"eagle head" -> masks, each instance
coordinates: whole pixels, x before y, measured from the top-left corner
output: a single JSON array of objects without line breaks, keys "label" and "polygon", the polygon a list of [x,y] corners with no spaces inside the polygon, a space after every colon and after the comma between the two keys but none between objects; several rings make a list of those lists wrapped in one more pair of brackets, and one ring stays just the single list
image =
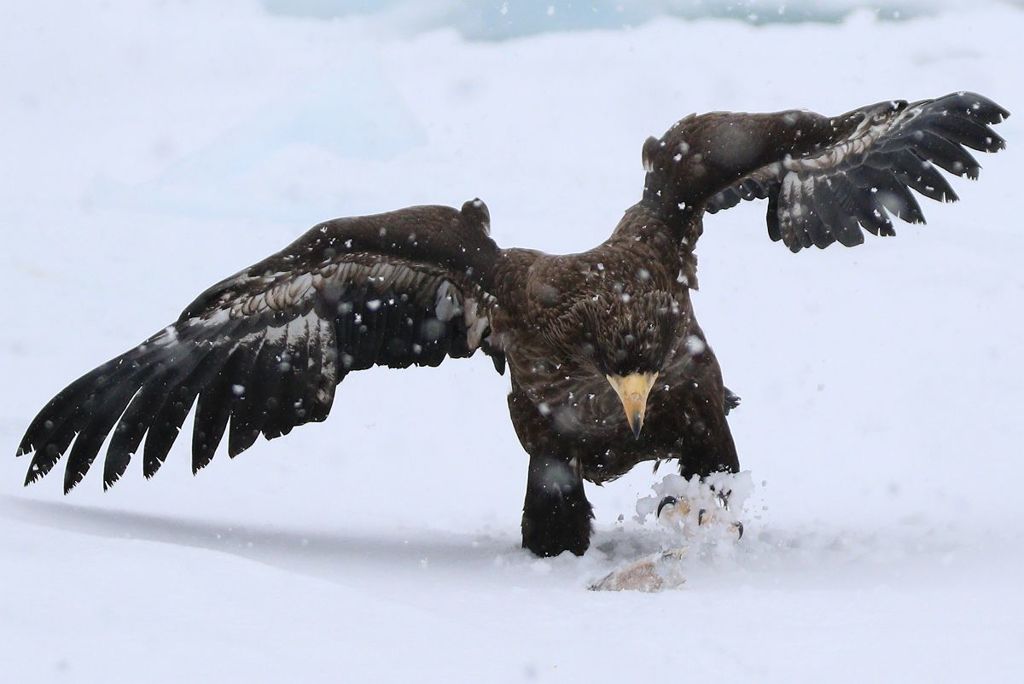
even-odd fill
[{"label": "eagle head", "polygon": [[639,438],[643,426],[649,393],[670,357],[685,324],[685,311],[668,292],[652,291],[633,297],[599,297],[585,308],[586,315],[581,326],[583,337],[582,353],[587,356],[597,372],[604,376],[620,400],[634,437]]}]

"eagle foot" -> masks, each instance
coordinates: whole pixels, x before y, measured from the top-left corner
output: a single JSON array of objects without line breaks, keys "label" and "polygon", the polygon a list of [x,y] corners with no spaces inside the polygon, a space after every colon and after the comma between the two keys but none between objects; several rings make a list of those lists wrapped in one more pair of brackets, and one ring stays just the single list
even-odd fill
[{"label": "eagle foot", "polygon": [[[729,527],[737,536],[737,540],[742,538],[744,531],[744,527],[741,521],[731,520],[732,515],[722,515],[723,511],[729,511],[728,500],[730,492],[716,492],[715,502],[718,504],[714,508],[700,507],[696,509],[696,526],[701,527],[709,527],[717,523],[727,522]],[[657,507],[656,517],[664,524],[685,529],[694,509],[693,503],[688,499],[669,495],[662,498]],[[710,490],[715,491],[714,485]]]}]

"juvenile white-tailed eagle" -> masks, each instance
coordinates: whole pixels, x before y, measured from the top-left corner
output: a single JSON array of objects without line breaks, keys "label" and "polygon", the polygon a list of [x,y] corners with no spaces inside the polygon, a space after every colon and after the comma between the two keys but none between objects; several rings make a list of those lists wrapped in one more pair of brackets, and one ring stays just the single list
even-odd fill
[{"label": "juvenile white-tailed eagle", "polygon": [[507,362],[511,373],[510,415],[530,460],[522,525],[523,545],[537,554],[584,553],[590,542],[592,512],[582,481],[602,482],[620,476],[641,461],[675,459],[686,476],[739,469],[725,414],[736,399],[723,385],[719,365],[692,313],[689,290],[696,287],[694,247],[703,230],[702,217],[749,199],[767,199],[768,236],[792,249],[860,244],[865,230],[879,236],[895,234],[888,213],[915,224],[925,220],[911,190],[941,202],[958,199],[936,166],[957,176],[978,177],[979,165],[963,146],[990,153],[1005,147],[991,127],[1009,114],[988,98],[963,92],[920,102],[888,101],[830,118],[802,110],[767,114],[717,113],[686,117],[642,146],[646,175],[642,200],[628,209],[607,241],[585,253],[555,256],[524,249],[500,249],[489,236],[489,210],[477,199],[460,208],[421,206],[373,216],[337,219],[320,224],[280,252],[214,285],[188,306],[178,320],[139,345],[78,379],[52,399],[29,426],[17,454],[34,454],[25,484],[48,474],[67,451],[64,491],[72,489],[86,474],[108,434],[112,434],[104,463],[104,488],[117,482],[142,444],[143,475],[150,478],[161,467],[191,407],[196,404],[192,444],[193,471],[208,465],[225,433],[232,458],[254,444],[261,432],[268,440],[288,433],[294,426],[327,418],[337,386],[348,373],[375,366],[435,365],[482,350],[503,374]]}]

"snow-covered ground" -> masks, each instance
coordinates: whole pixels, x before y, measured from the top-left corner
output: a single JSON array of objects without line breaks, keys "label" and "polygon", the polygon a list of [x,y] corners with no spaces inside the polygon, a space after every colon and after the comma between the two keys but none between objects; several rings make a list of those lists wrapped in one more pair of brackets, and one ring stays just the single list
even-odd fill
[{"label": "snow-covered ground", "polygon": [[[755,25],[718,19],[655,18],[626,30],[552,32],[488,43],[451,29],[415,31],[370,15],[313,18],[268,11],[258,3],[112,2],[99,3],[0,3],[0,265],[5,277],[0,355],[0,669],[3,681],[653,681],[1016,681],[1024,677],[1024,362],[1024,230],[1018,217],[1024,136],[1024,10],[995,3],[892,23],[858,11],[840,23]],[[662,478],[645,468],[590,494],[598,513],[595,543],[587,556],[537,560],[517,547],[526,462],[504,408],[507,383],[483,356],[430,369],[357,373],[342,384],[330,419],[231,459],[222,454],[193,481],[184,434],[157,478],[145,483],[139,465],[106,495],[95,471],[66,499],[55,476],[22,490],[25,461],[12,455],[32,415],[66,382],[161,328],[205,286],[279,248],[318,219],[484,197],[498,243],[574,252],[600,242],[641,190],[640,145],[686,113],[714,109],[774,110],[798,105],[831,114],[891,97],[921,98],[960,89],[984,92],[1017,114],[998,129],[1010,143],[1006,153],[984,157],[981,183],[955,182],[962,204],[924,206],[929,226],[900,226],[898,238],[794,256],[765,236],[762,205],[742,206],[706,220],[696,312],[743,404],[730,418],[742,459],[756,486],[744,514],[745,538],[690,548],[682,588],[654,594],[588,592],[585,587],[618,566],[673,542],[669,532],[634,520],[637,502]]]}]

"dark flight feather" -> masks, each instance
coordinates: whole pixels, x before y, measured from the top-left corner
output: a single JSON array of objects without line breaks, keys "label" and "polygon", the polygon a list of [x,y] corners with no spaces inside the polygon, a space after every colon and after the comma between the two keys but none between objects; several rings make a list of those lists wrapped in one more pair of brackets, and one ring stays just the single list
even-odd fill
[{"label": "dark flight feather", "polygon": [[[769,206],[768,229],[771,239],[783,241],[793,252],[812,245],[824,247],[837,240],[846,246],[859,245],[847,216],[875,235],[895,235],[887,213],[911,223],[925,223],[924,215],[910,190],[939,201],[956,201],[956,194],[935,167],[957,176],[977,179],[981,165],[963,146],[991,153],[1005,148],[1005,141],[988,126],[1007,118],[1008,112],[983,96],[967,92],[919,102],[891,101],[863,107],[831,119],[800,110],[767,115],[717,113],[688,118],[668,131],[662,139],[644,147],[650,169],[644,198],[669,217],[678,205],[698,205],[713,213],[735,206],[739,201],[759,198],[758,187],[777,200]],[[841,207],[841,216],[828,207]]]},{"label": "dark flight feather", "polygon": [[31,424],[19,447],[19,455],[33,453],[27,483],[47,474],[68,450],[64,487],[67,492],[85,477],[107,436],[111,436],[104,469],[104,487],[112,486],[126,470],[133,455],[142,447],[143,473],[149,479],[161,468],[191,408],[196,405],[192,447],[194,472],[209,464],[225,432],[232,458],[250,447],[262,433],[268,440],[289,432],[294,426],[325,419],[333,402],[334,388],[348,372],[376,366],[438,365],[447,357],[471,356],[487,337],[493,266],[499,251],[487,234],[487,208],[475,200],[460,210],[444,207],[415,207],[387,214],[322,223],[281,252],[215,285],[197,298],[174,323],[135,348],[80,378],[52,399]]}]

